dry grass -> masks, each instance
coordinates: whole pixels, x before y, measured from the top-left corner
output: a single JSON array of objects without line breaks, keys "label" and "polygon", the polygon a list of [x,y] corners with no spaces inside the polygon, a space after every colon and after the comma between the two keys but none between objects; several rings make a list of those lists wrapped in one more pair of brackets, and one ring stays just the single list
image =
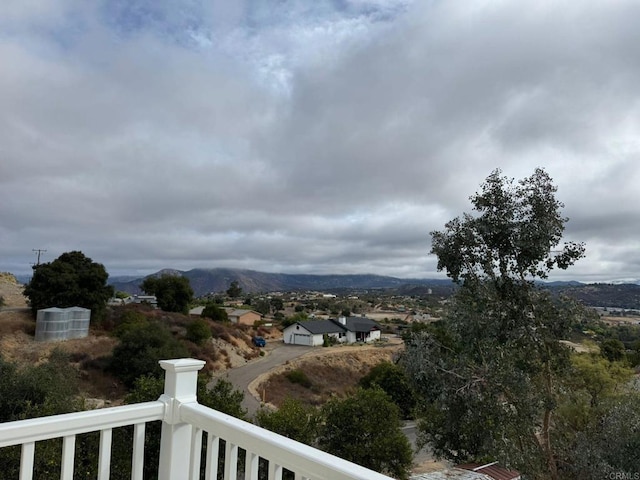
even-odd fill
[{"label": "dry grass", "polygon": [[[118,324],[122,313],[128,310],[136,311],[148,318],[166,324],[174,336],[183,340],[189,351],[190,356],[204,360],[206,364],[204,371],[211,373],[242,365],[259,355],[259,350],[251,344],[251,338],[255,333],[253,327],[225,325],[210,322],[213,336],[212,340],[200,346],[185,340],[186,326],[195,319],[185,315],[163,312],[144,305],[129,305],[108,310],[106,319],[96,328],[93,324],[89,336],[85,338],[56,342],[34,342],[35,322],[29,311],[0,311],[0,354],[6,360],[22,365],[33,365],[47,360],[52,350],[58,348],[68,353],[72,364],[77,368],[82,392],[85,397],[106,399],[112,404],[118,404],[127,392],[117,379],[106,372],[107,362],[119,340],[110,334]],[[0,295],[4,298],[6,307],[26,307],[26,300],[22,293],[23,287],[16,282],[13,276],[0,273]]]},{"label": "dry grass", "polygon": [[[374,366],[382,362],[391,360],[398,349],[384,348],[373,348],[345,349],[341,352],[341,346],[336,349],[319,349],[318,354],[309,357],[305,357],[288,363],[255,388],[265,402],[279,407],[287,397],[295,398],[306,404],[316,406],[322,405],[331,398],[347,396],[357,388],[358,381]],[[301,371],[309,380],[311,385],[307,387],[297,383],[293,383],[287,378],[287,374],[296,370]]]},{"label": "dry grass", "polygon": [[13,275],[4,272],[0,272],[0,295],[3,299],[6,307],[27,307],[27,300],[23,293],[23,285],[19,284]]}]

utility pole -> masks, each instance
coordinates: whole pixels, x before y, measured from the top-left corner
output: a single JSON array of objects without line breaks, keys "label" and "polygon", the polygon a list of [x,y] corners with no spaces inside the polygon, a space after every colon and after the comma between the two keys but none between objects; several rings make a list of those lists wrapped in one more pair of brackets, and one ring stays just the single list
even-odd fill
[{"label": "utility pole", "polygon": [[40,258],[42,253],[46,253],[48,251],[45,249],[32,249],[33,252],[37,253],[37,262],[35,265],[35,266],[39,266],[40,262]]}]

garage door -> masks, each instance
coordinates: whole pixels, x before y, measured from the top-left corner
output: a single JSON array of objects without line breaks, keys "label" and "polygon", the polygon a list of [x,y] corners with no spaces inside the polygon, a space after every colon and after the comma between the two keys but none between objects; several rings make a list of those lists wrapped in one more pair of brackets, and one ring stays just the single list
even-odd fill
[{"label": "garage door", "polygon": [[295,333],[294,336],[293,343],[299,345],[307,345],[307,346],[311,344],[311,335],[299,334]]}]

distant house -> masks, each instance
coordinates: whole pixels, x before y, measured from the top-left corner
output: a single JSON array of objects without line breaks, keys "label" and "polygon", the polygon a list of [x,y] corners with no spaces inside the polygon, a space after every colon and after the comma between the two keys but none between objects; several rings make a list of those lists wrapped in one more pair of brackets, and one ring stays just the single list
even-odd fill
[{"label": "distant house", "polygon": [[325,335],[334,338],[337,342],[342,343],[370,342],[381,338],[381,330],[378,324],[369,318],[363,317],[341,317],[336,320],[332,319],[324,320],[313,320],[301,322],[297,322],[284,329],[283,334],[283,339],[284,343],[289,344],[313,346],[319,346],[323,344]]},{"label": "distant house", "polygon": [[200,317],[202,314],[205,308],[205,306],[198,306],[189,310],[189,315],[194,316]]},{"label": "distant house", "polygon": [[230,322],[235,324],[248,325],[254,325],[258,321],[262,320],[262,315],[259,313],[252,310],[240,309],[235,309],[225,308]]}]

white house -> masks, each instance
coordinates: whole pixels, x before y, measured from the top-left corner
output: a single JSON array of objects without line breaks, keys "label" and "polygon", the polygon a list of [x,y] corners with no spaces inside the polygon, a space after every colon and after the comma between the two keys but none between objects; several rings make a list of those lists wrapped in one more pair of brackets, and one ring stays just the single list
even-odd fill
[{"label": "white house", "polygon": [[297,345],[318,346],[323,345],[325,335],[336,339],[340,343],[370,342],[381,338],[381,331],[379,325],[371,319],[364,317],[341,317],[336,320],[332,319],[324,320],[313,320],[301,322],[297,322],[284,329],[283,334],[283,339],[284,343]]}]

